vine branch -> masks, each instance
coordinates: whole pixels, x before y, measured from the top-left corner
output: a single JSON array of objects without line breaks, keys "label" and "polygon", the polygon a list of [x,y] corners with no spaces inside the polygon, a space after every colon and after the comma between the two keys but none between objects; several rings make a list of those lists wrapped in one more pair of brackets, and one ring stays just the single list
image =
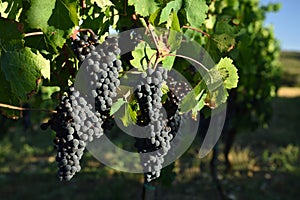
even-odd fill
[{"label": "vine branch", "polygon": [[[151,24],[150,23],[149,21],[148,23],[148,27],[147,27],[149,31],[153,41],[154,41],[156,49],[156,59],[154,65],[154,70],[155,70],[158,64],[161,53],[159,47],[158,42],[157,44],[157,39],[155,38],[155,34],[153,32],[152,28],[153,28]],[[155,55],[152,55],[151,59],[150,59],[149,64],[149,66],[152,58]]]},{"label": "vine branch", "polygon": [[209,70],[209,69],[200,62],[194,59],[187,56],[182,55],[178,54],[167,54],[163,56],[171,56],[180,57],[191,61],[196,63],[196,64],[200,65],[202,69],[204,69],[208,74]]},{"label": "vine branch", "polygon": [[0,103],[0,107],[5,108],[12,109],[12,110],[27,111],[39,111],[51,113],[57,113],[57,111],[53,110],[42,109],[26,108],[15,106],[10,105],[6,104]]},{"label": "vine branch", "polygon": [[181,28],[189,29],[193,30],[202,34],[208,37],[209,38],[211,38],[211,35],[199,29],[189,26],[184,26]]},{"label": "vine branch", "polygon": [[25,33],[24,37],[28,37],[33,36],[43,35],[45,33],[41,32],[33,32],[29,33]]}]

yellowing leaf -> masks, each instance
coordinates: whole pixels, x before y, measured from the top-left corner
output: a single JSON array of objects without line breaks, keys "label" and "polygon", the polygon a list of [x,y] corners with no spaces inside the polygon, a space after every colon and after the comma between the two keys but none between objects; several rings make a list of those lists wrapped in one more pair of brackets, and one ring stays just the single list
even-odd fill
[{"label": "yellowing leaf", "polygon": [[222,58],[219,62],[216,67],[222,77],[224,85],[225,88],[228,89],[236,88],[238,83],[238,73],[237,69],[233,64],[233,60],[227,57],[226,58]]}]

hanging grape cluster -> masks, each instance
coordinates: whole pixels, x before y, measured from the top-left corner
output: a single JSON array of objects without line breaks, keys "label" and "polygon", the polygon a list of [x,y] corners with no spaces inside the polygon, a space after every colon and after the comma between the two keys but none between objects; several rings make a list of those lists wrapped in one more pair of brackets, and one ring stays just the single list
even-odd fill
[{"label": "hanging grape cluster", "polygon": [[[118,38],[114,37],[107,37],[103,43],[99,44],[97,36],[91,35],[81,32],[80,36],[71,42],[73,49],[80,62],[86,66],[82,69],[86,75],[87,85],[89,93],[84,95],[73,87],[70,87],[67,93],[62,99],[60,105],[55,109],[57,111],[47,123],[42,125],[44,129],[50,126],[56,133],[55,146],[57,153],[56,159],[58,163],[58,176],[60,180],[69,180],[73,177],[75,173],[80,171],[80,160],[87,144],[96,138],[100,138],[105,132],[105,130],[111,129],[113,125],[110,113],[111,108],[117,97],[117,90],[120,85],[119,73],[122,68],[122,63],[118,58],[121,52]],[[165,68],[157,67],[156,69],[148,68],[141,76],[141,81],[137,86],[134,97],[137,101],[139,108],[137,119],[137,125],[142,126],[148,126],[149,132],[145,138],[136,138],[135,146],[140,154],[141,162],[144,166],[146,178],[148,182],[159,177],[165,157],[171,148],[170,143],[175,136],[179,129],[181,118],[179,111],[178,99],[171,89],[168,93],[163,94],[162,87],[170,77],[168,76],[168,72]],[[137,40],[138,35],[134,35],[133,39]],[[162,99],[165,94],[166,98]]]},{"label": "hanging grape cluster", "polygon": [[[167,116],[165,125],[162,129],[161,135],[164,134],[164,140],[170,143],[175,137],[179,130],[181,119],[179,112],[179,103],[178,99],[175,94],[170,90],[167,94],[167,98],[162,105],[165,111]],[[151,136],[146,138],[135,138],[136,142],[135,141],[135,146],[142,157],[144,153],[154,152],[162,148],[162,145],[156,146],[157,145],[156,141],[161,141],[155,136],[155,143]],[[162,165],[163,161],[164,154],[157,154],[155,158],[152,153],[147,159],[147,157],[142,161],[151,162],[157,162],[157,165],[154,165],[153,168],[154,170],[145,169],[146,173],[145,172],[146,181],[149,182],[159,177],[161,168],[159,170],[158,166]],[[170,153],[168,149],[165,153]],[[140,123],[139,119],[137,123]]]},{"label": "hanging grape cluster", "polygon": [[164,156],[166,156],[171,147],[170,143],[179,129],[180,121],[179,109],[178,104],[178,100],[172,91],[168,91],[166,101],[162,103],[162,98],[163,94],[161,89],[163,85],[168,78],[168,74],[166,68],[158,67],[154,70],[150,68],[144,73],[142,75],[141,83],[137,87],[135,94],[140,109],[140,113],[137,118],[137,124],[141,126],[148,126],[150,129],[148,137],[144,138],[136,138],[135,146],[140,154],[141,160],[145,171],[147,171],[146,176],[146,181],[148,182],[159,177],[164,160]]},{"label": "hanging grape cluster", "polygon": [[72,100],[72,91],[74,91],[73,86],[68,91],[66,96],[63,97],[60,103],[56,108],[56,113],[52,117],[47,123],[41,125],[42,129],[47,129],[49,125],[50,128],[56,132],[56,136],[54,140],[55,148],[57,152],[56,159],[58,166],[58,178],[61,180],[69,180],[73,177],[75,173],[80,171],[81,169],[79,161],[82,158],[83,152],[86,146],[86,142],[80,137],[77,131],[78,129],[74,124],[74,120],[72,116]]},{"label": "hanging grape cluster", "polygon": [[[116,90],[120,83],[119,78],[119,71],[122,67],[122,62],[116,58],[120,54],[120,50],[118,47],[118,39],[114,37],[108,37],[105,42],[98,46],[98,42],[94,41],[91,45],[86,43],[83,49],[90,49],[94,50],[85,55],[86,50],[78,51],[78,50],[74,52],[79,54],[79,59],[83,61],[82,55],[93,58],[87,59],[86,73],[89,75],[89,88],[91,88],[91,94],[95,101],[94,102],[88,102],[88,95],[81,95],[73,86],[69,88],[68,92],[62,99],[59,106],[56,108],[56,112],[48,122],[41,125],[42,129],[46,129],[49,127],[56,132],[56,137],[54,141],[57,153],[56,160],[58,163],[58,178],[61,180],[69,180],[73,177],[75,173],[80,171],[81,167],[79,162],[83,154],[86,144],[103,135],[105,129],[110,129],[111,127],[109,111],[113,103],[113,98],[116,97]],[[95,44],[97,44],[97,52],[95,47],[91,47]],[[96,39],[97,37],[93,36],[92,38]],[[83,38],[86,42],[86,37]]]}]

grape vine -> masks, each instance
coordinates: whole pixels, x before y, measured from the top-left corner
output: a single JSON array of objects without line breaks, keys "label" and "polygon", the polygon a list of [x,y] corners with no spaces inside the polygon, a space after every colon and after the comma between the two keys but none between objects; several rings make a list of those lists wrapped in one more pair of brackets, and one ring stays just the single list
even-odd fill
[{"label": "grape vine", "polygon": [[[51,110],[58,105],[48,121],[41,125],[42,129],[49,127],[56,132],[54,143],[57,152],[58,176],[60,180],[70,180],[81,168],[79,162],[87,145],[102,136],[114,125],[115,113],[125,107],[126,112],[120,119],[124,125],[135,124],[144,127],[149,127],[149,131],[144,138],[135,138],[135,147],[141,158],[141,163],[145,163],[145,182],[149,182],[159,177],[165,155],[172,153],[171,141],[177,136],[184,116],[194,119],[205,109],[214,109],[230,100],[230,107],[238,120],[233,120],[231,127],[254,127],[267,121],[270,114],[270,101],[276,92],[279,75],[278,65],[279,47],[272,30],[263,26],[264,15],[269,11],[279,10],[275,3],[261,7],[258,0],[247,1],[195,0],[130,0],[126,1],[114,0],[92,0],[88,1],[68,0],[43,1],[37,0],[14,2],[10,0],[2,0],[0,8],[0,77],[1,83],[0,98],[1,114],[16,119],[21,117],[24,109],[19,107],[25,102],[34,102],[35,96],[43,96],[36,107],[47,101],[53,107],[41,108]],[[137,77],[141,76],[135,90],[126,87],[120,82],[134,68]],[[79,90],[74,83],[81,69],[88,76],[87,93]],[[171,70],[177,70],[189,83],[172,79]],[[126,39],[119,37],[123,30],[132,30],[127,32]],[[144,152],[155,152],[155,156],[144,156]],[[191,70],[191,65],[197,65],[199,70]],[[143,28],[142,32],[133,28]],[[44,96],[45,91],[52,94]]]}]

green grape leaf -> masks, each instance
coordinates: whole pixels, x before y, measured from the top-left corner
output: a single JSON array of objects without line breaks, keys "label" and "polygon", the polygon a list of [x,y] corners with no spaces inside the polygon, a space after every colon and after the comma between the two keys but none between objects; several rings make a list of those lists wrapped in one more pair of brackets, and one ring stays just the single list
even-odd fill
[{"label": "green grape leaf", "polygon": [[122,114],[124,115],[120,118],[120,119],[125,127],[127,127],[131,124],[135,123],[137,119],[137,114],[136,112],[129,103],[125,103],[123,107],[123,109],[124,109]]},{"label": "green grape leaf", "polygon": [[161,11],[161,9],[158,9],[152,14],[151,15],[149,18],[149,21],[152,25],[157,26],[159,23],[159,18]]},{"label": "green grape leaf", "polygon": [[176,13],[174,12],[173,11],[172,16],[170,19],[172,20],[171,23],[171,29],[169,35],[168,42],[169,48],[170,46],[170,51],[172,52],[180,48],[180,46],[182,39],[182,33],[180,33],[180,26],[178,17]]},{"label": "green grape leaf", "polygon": [[52,14],[48,22],[49,25],[62,30],[66,31],[70,31],[73,27],[77,26],[79,22],[77,12],[77,1],[75,0],[56,0],[55,7],[53,10]]},{"label": "green grape leaf", "polygon": [[49,61],[44,58],[41,54],[37,53],[33,53],[30,48],[26,47],[26,48],[8,51],[2,52],[0,60],[0,64],[6,78],[11,84],[12,91],[17,95],[19,95],[21,99],[26,99],[32,95],[33,93],[37,91],[40,80],[42,75],[46,78],[50,78],[50,65]]},{"label": "green grape leaf", "polygon": [[205,101],[207,105],[211,108],[215,108],[222,104],[226,102],[227,99],[229,94],[228,95],[227,89],[231,89],[237,87],[238,80],[238,76],[237,69],[233,64],[233,60],[229,58],[225,57],[226,58],[221,58],[218,64],[210,70],[208,74],[204,77],[204,79],[207,85],[208,90],[208,94]]},{"label": "green grape leaf", "polygon": [[22,24],[9,19],[5,19],[0,17],[0,25],[1,29],[0,34],[0,39],[7,40],[18,39],[22,39],[23,37],[22,33],[23,31],[23,26]]},{"label": "green grape leaf", "polygon": [[180,109],[181,113],[186,113],[190,111],[197,106],[198,102],[203,94],[206,88],[206,87],[203,80],[201,80],[194,88],[194,89],[187,94],[183,99],[180,105]]},{"label": "green grape leaf", "polygon": [[[162,67],[167,68],[165,69],[171,70],[174,64],[175,60],[176,57],[174,56],[167,56],[163,59],[162,63]],[[176,52],[173,53],[176,54]]]},{"label": "green grape leaf", "polygon": [[169,17],[172,12],[172,11],[176,13],[179,11],[182,5],[182,0],[174,0],[176,1],[172,1],[168,3],[167,4],[165,8],[163,8],[160,16],[159,24],[161,24],[165,22],[169,19]]},{"label": "green grape leaf", "polygon": [[[14,106],[20,106],[20,104],[18,96],[14,93],[12,91],[10,82],[7,81],[4,74],[2,70],[0,70],[0,79],[1,83],[0,92],[0,103],[2,103]],[[0,108],[0,113],[9,118],[16,118],[20,117],[21,112],[16,110],[4,108]]]},{"label": "green grape leaf", "polygon": [[[30,28],[36,29],[40,29],[44,32],[46,32],[49,25],[48,26],[48,21],[52,14],[52,12],[55,6],[56,0],[50,0],[44,1],[36,0],[32,0],[31,2],[31,6],[27,12],[27,21]],[[63,21],[64,17],[59,20]]]},{"label": "green grape leaf", "polygon": [[169,92],[169,88],[166,83],[163,83],[161,88],[162,94],[167,94]]},{"label": "green grape leaf", "polygon": [[136,13],[144,17],[150,16],[153,13],[159,8],[156,3],[155,0],[128,0],[128,5],[136,7],[135,8]]},{"label": "green grape leaf", "polygon": [[47,44],[51,46],[55,53],[58,53],[59,49],[57,48],[62,48],[65,43],[67,39],[66,39],[64,31],[59,29],[55,29],[52,25],[51,27],[48,27],[46,32],[45,35],[45,39],[47,43]]},{"label": "green grape leaf", "polygon": [[236,30],[236,28],[230,24],[229,24],[232,19],[232,17],[231,16],[223,15],[221,16],[219,16],[219,20],[216,22],[215,33],[216,34],[234,34]]},{"label": "green grape leaf", "polygon": [[109,0],[92,0],[90,1],[92,5],[93,4],[95,3],[101,8],[113,6],[115,5]]},{"label": "green grape leaf", "polygon": [[132,123],[136,123],[137,121],[137,113],[136,111],[140,109],[138,104],[136,100],[134,100],[130,102],[129,105],[129,112]]},{"label": "green grape leaf", "polygon": [[169,19],[173,20],[171,22],[171,28],[170,26],[171,30],[173,30],[179,32],[181,31],[179,20],[176,12],[172,12],[172,17]]},{"label": "green grape leaf", "polygon": [[192,27],[199,27],[204,23],[205,19],[207,16],[208,7],[206,3],[206,0],[185,0],[184,3],[185,7],[184,8],[186,12],[187,21],[189,22]]},{"label": "green grape leaf", "polygon": [[41,97],[43,101],[45,101],[51,99],[51,96],[55,93],[60,91],[60,87],[56,86],[42,86],[40,87],[41,91]]},{"label": "green grape leaf", "polygon": [[222,52],[228,52],[235,46],[236,40],[235,42],[235,37],[224,33],[224,34],[215,35],[213,38],[214,38],[214,40],[217,44],[218,49]]},{"label": "green grape leaf", "polygon": [[110,114],[111,116],[115,114],[121,107],[121,106],[125,104],[126,102],[123,98],[119,98],[111,107]]},{"label": "green grape leaf", "polygon": [[[5,17],[6,18],[14,20],[18,20],[19,17],[21,12],[20,12],[22,8],[24,10],[23,4],[22,0],[2,0],[0,4],[0,6],[2,13],[1,11],[1,16]],[[1,8],[2,7],[3,5],[3,8]]]},{"label": "green grape leaf", "polygon": [[[142,41],[137,45],[132,53],[133,59],[129,61],[134,67],[141,71],[144,71],[147,67],[150,60],[151,59],[151,63],[154,64],[156,57],[156,50],[151,49],[149,45],[146,42]],[[152,57],[152,59],[150,58]]]},{"label": "green grape leaf", "polygon": [[[224,85],[225,88],[228,89],[236,88],[238,83],[239,75],[238,77],[238,72],[237,68],[233,65],[233,60],[227,57],[223,58],[222,58],[216,66],[215,69],[216,70],[219,72],[222,78]],[[211,69],[214,70],[214,69],[215,68]]]}]

